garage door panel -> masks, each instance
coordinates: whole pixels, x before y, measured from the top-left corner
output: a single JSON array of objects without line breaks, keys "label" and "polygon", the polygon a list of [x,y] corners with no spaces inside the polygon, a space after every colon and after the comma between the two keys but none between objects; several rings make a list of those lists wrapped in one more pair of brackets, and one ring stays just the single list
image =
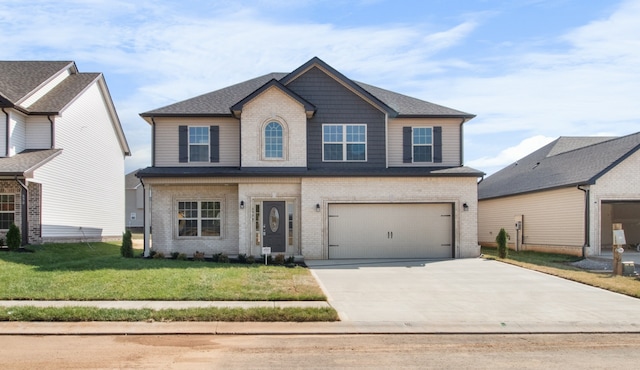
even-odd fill
[{"label": "garage door panel", "polygon": [[442,204],[329,204],[329,258],[452,258],[452,206],[448,203]]}]

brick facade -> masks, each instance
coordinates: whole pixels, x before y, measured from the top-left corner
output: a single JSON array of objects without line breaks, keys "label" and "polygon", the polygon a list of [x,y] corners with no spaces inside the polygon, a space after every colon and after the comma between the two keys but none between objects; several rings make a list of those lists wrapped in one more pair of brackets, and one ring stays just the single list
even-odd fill
[{"label": "brick facade", "polygon": [[[41,194],[41,184],[29,182],[28,185],[28,210],[27,208],[29,230],[28,231],[28,244],[39,244],[42,242],[41,233],[41,204],[40,200]],[[20,228],[21,234],[25,231],[22,230],[22,209],[21,205],[22,187],[18,184],[16,180],[2,180],[0,183],[0,194],[9,194],[14,195],[14,223]],[[6,230],[0,230],[0,237],[6,240]]]}]

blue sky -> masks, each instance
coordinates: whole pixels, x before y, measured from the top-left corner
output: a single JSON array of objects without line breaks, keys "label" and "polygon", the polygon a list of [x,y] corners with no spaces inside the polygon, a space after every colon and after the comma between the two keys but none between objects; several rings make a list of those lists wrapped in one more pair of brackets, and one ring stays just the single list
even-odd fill
[{"label": "blue sky", "polygon": [[640,130],[640,0],[615,1],[607,0],[423,0],[419,1],[385,0],[324,1],[290,0],[220,1],[82,0],[3,0],[0,9],[0,32],[3,36],[0,60],[74,60],[81,72],[103,72],[134,155],[126,160],[127,171],[150,165],[150,128],[137,114],[271,72],[289,72],[316,55],[352,79],[478,115],[465,125],[465,164],[490,174],[560,136],[626,135]]}]

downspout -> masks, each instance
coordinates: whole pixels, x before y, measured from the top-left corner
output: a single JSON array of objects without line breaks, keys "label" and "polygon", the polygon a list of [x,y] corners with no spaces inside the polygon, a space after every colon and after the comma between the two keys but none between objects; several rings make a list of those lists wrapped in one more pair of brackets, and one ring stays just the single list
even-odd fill
[{"label": "downspout", "polygon": [[9,157],[9,144],[10,118],[9,113],[5,111],[5,107],[1,108],[6,117],[5,132],[5,157]]},{"label": "downspout", "polygon": [[21,214],[22,218],[21,223],[22,245],[29,244],[29,235],[28,212],[28,188],[23,182],[19,180],[17,176],[15,176],[15,181],[22,187],[21,194]]},{"label": "downspout", "polygon": [[582,185],[578,185],[577,188],[585,193],[585,208],[584,213],[585,211],[584,222],[584,244],[582,248],[582,259],[586,258],[586,248],[590,248],[590,192],[589,188],[585,189],[581,188]]},{"label": "downspout", "polygon": [[147,193],[146,188],[144,182],[142,178],[140,178],[140,182],[143,188],[143,257],[149,257],[149,234],[147,231]]},{"label": "downspout", "polygon": [[463,125],[467,119],[463,118],[460,124],[460,136],[459,140],[460,144],[460,166],[463,166],[464,163],[463,158],[464,153],[463,146],[464,148],[463,141]]},{"label": "downspout", "polygon": [[55,125],[54,121],[49,114],[47,117],[50,123],[50,135],[51,149],[54,149],[55,147]]},{"label": "downspout", "polygon": [[151,118],[152,128],[152,142],[151,165],[153,167],[155,167],[156,163],[155,162],[155,152],[156,132],[156,124],[153,116],[149,118]]}]

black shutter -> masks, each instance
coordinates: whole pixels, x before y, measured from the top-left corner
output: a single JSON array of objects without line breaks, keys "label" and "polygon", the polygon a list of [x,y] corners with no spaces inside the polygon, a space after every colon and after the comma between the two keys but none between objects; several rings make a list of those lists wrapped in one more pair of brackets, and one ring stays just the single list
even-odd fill
[{"label": "black shutter", "polygon": [[442,127],[440,126],[435,126],[433,130],[434,138],[433,137],[434,147],[434,163],[442,163]]},{"label": "black shutter", "polygon": [[412,163],[412,127],[403,127],[403,163]]},{"label": "black shutter", "polygon": [[179,162],[182,163],[188,162],[188,126],[179,126]]},{"label": "black shutter", "polygon": [[219,149],[219,126],[210,126],[210,162],[216,163],[220,162]]}]

